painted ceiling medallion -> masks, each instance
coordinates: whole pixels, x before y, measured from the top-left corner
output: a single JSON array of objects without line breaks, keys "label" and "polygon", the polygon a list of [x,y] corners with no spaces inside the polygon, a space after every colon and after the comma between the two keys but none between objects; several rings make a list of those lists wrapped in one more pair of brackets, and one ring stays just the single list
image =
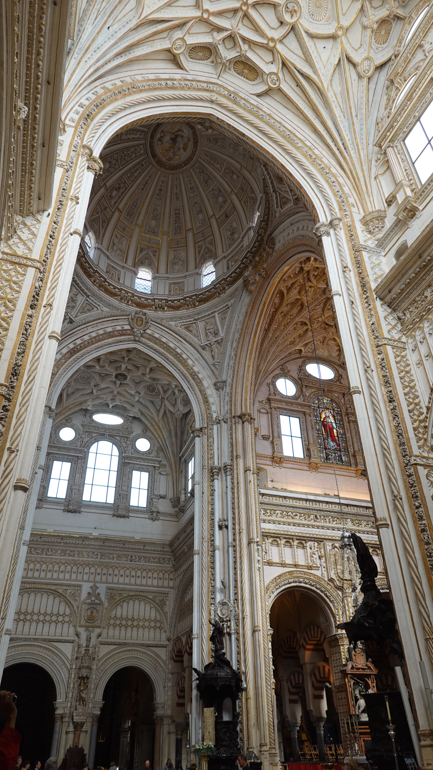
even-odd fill
[{"label": "painted ceiling medallion", "polygon": [[318,22],[324,21],[327,15],[329,5],[328,0],[309,0],[308,5],[308,12],[311,19]]},{"label": "painted ceiling medallion", "polygon": [[188,52],[188,56],[190,60],[197,61],[207,61],[211,58],[212,54],[212,49],[207,46],[197,45],[191,47]]},{"label": "painted ceiling medallion", "polygon": [[181,54],[185,51],[186,47],[186,43],[184,39],[182,38],[176,38],[172,44],[172,49],[173,53],[177,54]]},{"label": "painted ceiling medallion", "polygon": [[257,69],[247,62],[243,60],[238,60],[234,62],[233,68],[234,72],[244,79],[250,82],[254,82],[259,78],[259,73]]},{"label": "painted ceiling medallion", "polygon": [[360,62],[358,70],[360,74],[364,77],[368,78],[373,74],[375,67],[375,63],[371,56],[367,56]]},{"label": "painted ceiling medallion", "polygon": [[374,42],[378,45],[385,45],[389,39],[392,29],[392,23],[390,19],[383,19],[378,25],[375,31],[373,36]]},{"label": "painted ceiling medallion", "polygon": [[299,20],[301,13],[301,7],[297,0],[288,0],[283,7],[282,13],[284,20],[288,23],[292,24]]},{"label": "painted ceiling medallion", "polygon": [[275,89],[273,88],[278,88],[280,85],[280,79],[278,74],[272,72],[267,75],[267,82],[269,87]]},{"label": "painted ceiling medallion", "polygon": [[149,147],[154,163],[160,168],[167,171],[179,171],[194,161],[197,152],[198,144],[198,137],[195,129],[191,124],[174,122],[156,126],[151,133],[149,143]]}]

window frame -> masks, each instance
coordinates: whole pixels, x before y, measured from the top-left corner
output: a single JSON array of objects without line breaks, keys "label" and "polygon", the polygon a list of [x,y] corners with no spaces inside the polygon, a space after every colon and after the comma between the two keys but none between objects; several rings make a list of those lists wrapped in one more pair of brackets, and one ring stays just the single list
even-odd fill
[{"label": "window frame", "polygon": [[[187,469],[186,480],[187,493],[189,496],[193,496],[194,492],[195,467],[195,456],[193,453],[187,462],[186,471]],[[190,468],[192,462],[192,473],[190,473]]]},{"label": "window frame", "polygon": [[[129,507],[134,509],[145,510],[149,507],[150,496],[151,474],[149,470],[133,467],[131,470],[129,488]],[[145,506],[137,504],[132,503],[131,499],[133,487],[133,481],[134,473],[145,474],[147,475],[146,502]],[[134,489],[138,489],[139,493],[141,491],[141,487],[134,487]],[[138,494],[138,499],[140,498],[140,494]]]},{"label": "window frame", "polygon": [[[212,284],[216,279],[216,269],[215,264],[212,260],[208,260],[201,269],[201,288],[206,288]],[[213,279],[205,283],[204,282],[206,275],[210,275],[213,274]],[[205,271],[210,265],[213,270],[209,270],[206,274]]]},{"label": "window frame", "polygon": [[[403,144],[404,150],[410,162],[417,181],[421,187],[429,181],[433,174],[433,169],[427,178],[423,181],[422,181],[416,166],[416,164],[429,146],[433,156],[433,133],[430,139],[429,139],[425,128],[421,121],[424,115],[430,107],[433,110],[433,99],[431,99],[424,109],[422,113],[414,123],[406,134],[403,139]],[[409,136],[416,127],[419,126],[426,138],[426,142],[422,149],[414,159],[406,143]]]},{"label": "window frame", "polygon": [[[69,489],[69,485],[71,480],[72,462],[71,460],[64,460],[57,457],[53,457],[51,461],[51,469],[48,476],[47,485],[46,497],[49,501],[60,500],[66,501]],[[57,493],[58,491],[59,484],[63,479],[59,475],[59,479],[53,479],[53,471],[55,463],[60,463],[62,471],[63,465],[69,465],[69,471],[66,480],[66,488],[64,496],[57,495],[49,495],[50,486],[52,481],[57,481]]]},{"label": "window frame", "polygon": [[[82,487],[81,502],[85,504],[109,505],[111,506],[115,504],[118,492],[119,484],[119,471],[122,471],[121,460],[121,454],[119,448],[115,442],[108,438],[102,437],[93,439],[84,456],[84,472],[82,482]],[[101,500],[94,500],[91,498],[93,486],[102,487],[102,485],[90,483],[91,490],[89,499],[84,498],[85,488],[90,484],[86,481],[88,470],[101,470],[94,467],[89,469],[89,460],[92,447],[102,442],[109,443],[117,450],[117,466],[115,470],[115,482],[114,487],[109,484],[106,487],[106,497],[105,501]],[[113,500],[109,502],[107,499],[109,489],[114,489],[113,496]],[[108,471],[110,477],[112,472],[111,467]],[[98,453],[96,451],[95,464]],[[110,457],[113,458],[113,452]],[[120,477],[123,477],[121,472]]]},{"label": "window frame", "polygon": [[[138,271],[136,275],[134,286],[134,290],[142,294],[152,294],[153,282],[153,273],[151,269],[143,266],[138,268]],[[137,282],[141,280],[144,283],[149,283],[149,290],[142,290],[137,287]],[[146,273],[150,278],[144,279],[139,273]]]},{"label": "window frame", "polygon": [[[281,453],[283,457],[292,460],[307,460],[304,433],[306,428],[305,423],[303,426],[302,414],[282,409],[278,411],[278,433],[281,443]],[[281,417],[286,417],[298,420],[300,431],[300,437],[290,434],[291,438],[300,438],[302,447],[303,454],[302,457],[297,455],[289,455],[284,453],[283,436],[290,435],[288,434],[283,434],[283,430],[281,421]],[[292,446],[293,448],[293,441]]]}]

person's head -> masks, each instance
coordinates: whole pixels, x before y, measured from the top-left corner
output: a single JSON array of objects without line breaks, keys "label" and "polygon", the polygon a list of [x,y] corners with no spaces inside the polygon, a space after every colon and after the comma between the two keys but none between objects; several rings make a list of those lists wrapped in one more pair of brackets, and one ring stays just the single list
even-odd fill
[{"label": "person's head", "polygon": [[145,766],[146,768],[150,768],[150,760],[146,760],[145,762]]},{"label": "person's head", "polygon": [[57,770],[57,758],[55,757],[51,757],[46,760],[44,767],[44,770]]},{"label": "person's head", "polygon": [[171,758],[168,758],[166,764],[168,765],[172,765],[172,761]]},{"label": "person's head", "polygon": [[190,766],[190,770],[197,770],[197,764],[193,763]]},{"label": "person's head", "polygon": [[22,756],[19,755],[17,758],[16,766],[20,767],[22,763]]},{"label": "person's head", "polygon": [[39,759],[37,762],[36,760],[35,766],[35,770],[40,770],[41,766],[41,762]]},{"label": "person's head", "polygon": [[247,758],[245,754],[239,754],[238,759],[238,763],[241,768],[245,767],[245,766],[247,763]]},{"label": "person's head", "polygon": [[31,764],[30,760],[26,760],[22,762],[22,769],[25,770],[29,770]]},{"label": "person's head", "polygon": [[117,767],[117,764],[113,759],[110,763],[110,767]]}]

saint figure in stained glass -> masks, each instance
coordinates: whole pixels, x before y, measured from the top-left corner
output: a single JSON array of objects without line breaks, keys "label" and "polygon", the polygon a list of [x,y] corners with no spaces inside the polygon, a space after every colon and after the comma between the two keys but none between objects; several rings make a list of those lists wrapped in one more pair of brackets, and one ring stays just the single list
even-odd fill
[{"label": "saint figure in stained glass", "polygon": [[321,421],[323,434],[325,445],[331,449],[340,449],[340,444],[338,438],[338,429],[332,412],[328,409],[323,409],[321,412]]},{"label": "saint figure in stained glass", "polygon": [[343,423],[341,411],[339,407],[332,399],[322,396],[318,396],[314,400],[312,404],[320,458],[322,462],[329,462],[350,465],[350,460]]}]

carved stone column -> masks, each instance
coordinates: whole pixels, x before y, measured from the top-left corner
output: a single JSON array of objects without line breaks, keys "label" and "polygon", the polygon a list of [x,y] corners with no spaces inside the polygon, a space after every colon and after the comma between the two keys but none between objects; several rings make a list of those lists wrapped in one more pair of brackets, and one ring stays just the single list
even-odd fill
[{"label": "carved stone column", "polygon": [[326,717],[321,717],[314,715],[310,712],[311,719],[315,727],[316,734],[316,738],[319,754],[319,758],[322,762],[326,760],[325,754],[324,731],[324,724],[326,720]]},{"label": "carved stone column", "polygon": [[289,728],[291,741],[291,748],[292,756],[294,761],[299,761],[300,757],[299,753],[298,734],[299,729],[300,725],[300,721],[293,722],[288,720],[287,723]]},{"label": "carved stone column", "polygon": [[90,737],[88,755],[88,763],[90,770],[93,769],[95,754],[97,738],[98,725],[99,715],[94,715],[92,716]]},{"label": "carved stone column", "polygon": [[160,714],[155,717],[154,749],[153,766],[155,769],[160,768],[163,766],[161,762],[161,748],[162,728],[162,724],[163,718]]},{"label": "carved stone column", "polygon": [[51,745],[50,752],[51,757],[58,757],[59,742],[60,734],[63,718],[61,714],[56,714],[54,720],[54,726]]}]

